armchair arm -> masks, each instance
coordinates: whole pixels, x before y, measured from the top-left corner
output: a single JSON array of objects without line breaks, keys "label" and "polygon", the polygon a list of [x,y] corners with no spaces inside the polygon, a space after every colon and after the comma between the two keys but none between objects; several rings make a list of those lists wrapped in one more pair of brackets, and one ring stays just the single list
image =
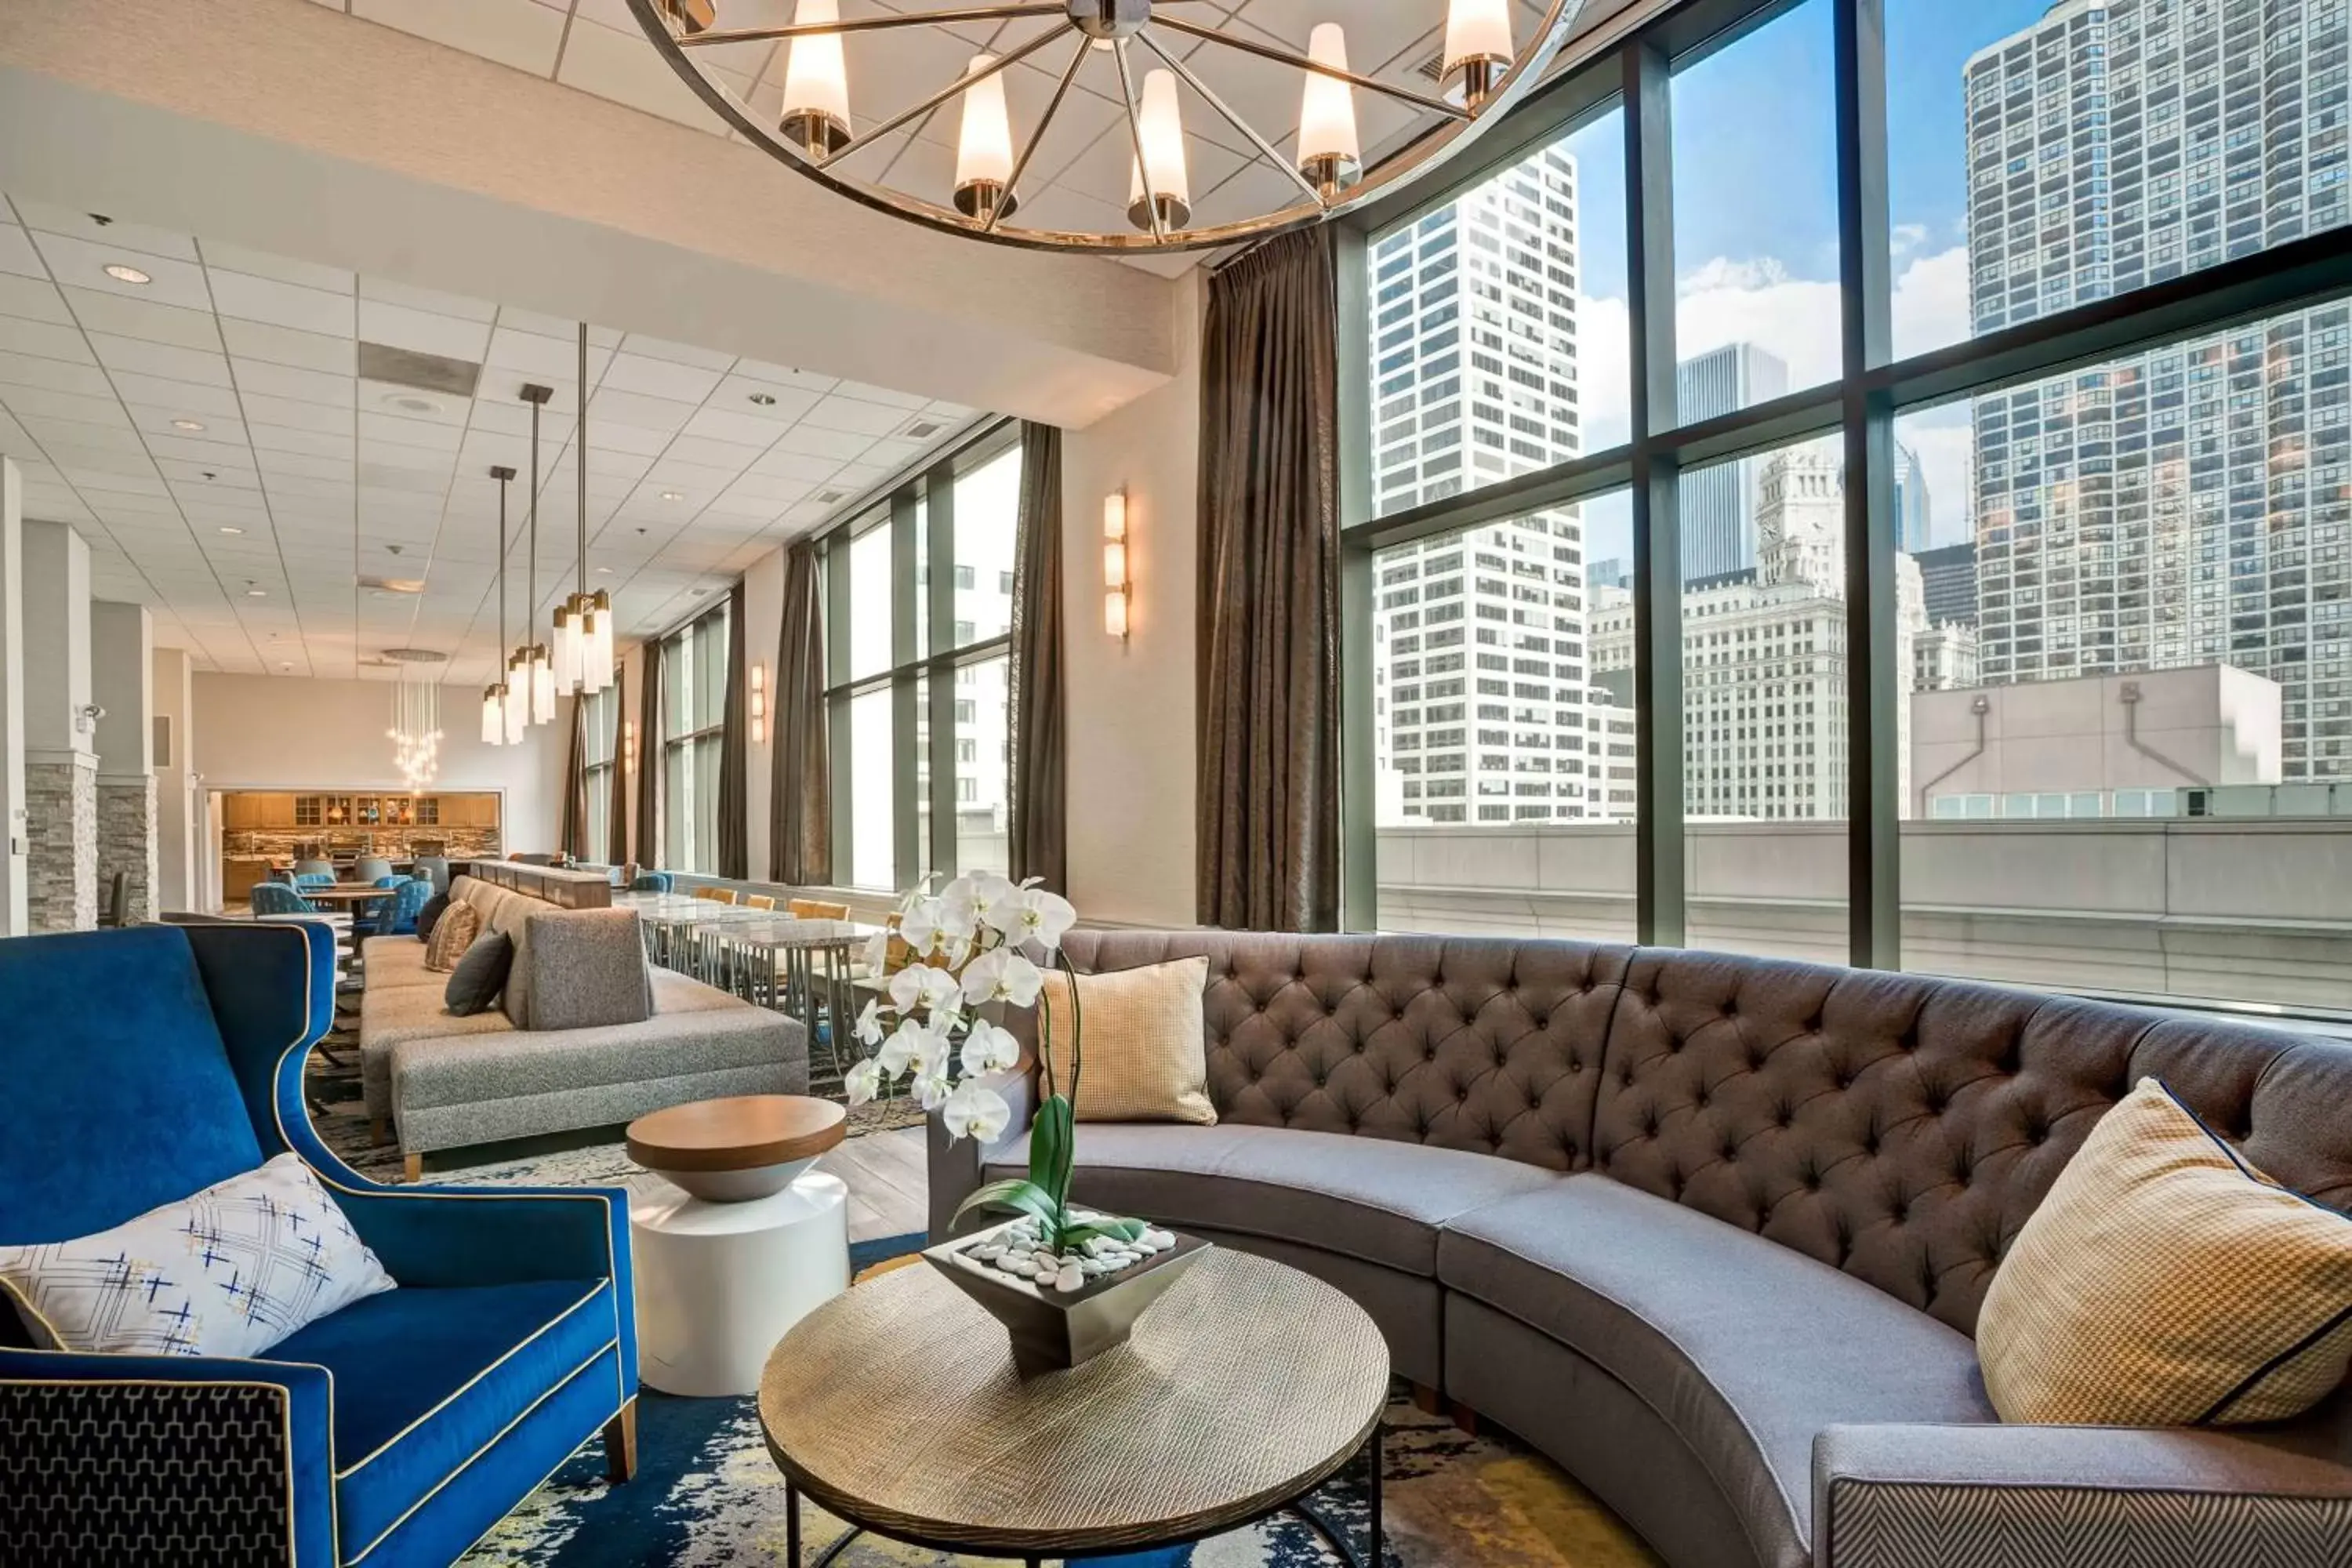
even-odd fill
[{"label": "armchair arm", "polygon": [[240,1562],[289,1563],[293,1568],[333,1568],[335,1562],[330,1373],[318,1366],[250,1360],[0,1351],[0,1524],[11,1562]]},{"label": "armchair arm", "polygon": [[2211,1430],[2011,1426],[1833,1426],[1816,1438],[1813,1456],[1815,1568],[1955,1568],[1996,1560],[2013,1568],[2080,1568],[2084,1563],[2242,1563],[2251,1568],[2287,1568],[2352,1562],[2352,1468],[2320,1454],[2295,1451],[2285,1434],[2260,1438]]},{"label": "armchair arm", "polygon": [[982,1145],[973,1139],[951,1140],[938,1111],[927,1117],[927,1152],[929,1240],[935,1244],[950,1238],[956,1208],[983,1184],[982,1169],[992,1161],[1025,1159],[1026,1140],[1037,1105],[1034,1062],[1028,1057],[1009,1072],[983,1076],[978,1081],[1003,1095],[1013,1112],[1004,1135],[993,1144]]}]

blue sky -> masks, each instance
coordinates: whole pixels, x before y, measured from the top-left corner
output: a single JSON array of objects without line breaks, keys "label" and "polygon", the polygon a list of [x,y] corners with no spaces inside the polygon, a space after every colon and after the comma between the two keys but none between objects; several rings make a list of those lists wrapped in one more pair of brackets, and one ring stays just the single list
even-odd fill
[{"label": "blue sky", "polygon": [[[1837,272],[1832,14],[1828,0],[1811,0],[1676,73],[1675,85],[1675,211],[1682,348],[1685,354],[1738,337],[1762,342],[1791,363],[1796,386],[1828,379],[1837,362],[1835,279]],[[1969,54],[2032,23],[2050,0],[1888,0],[1889,184],[1897,279],[1897,351],[1907,355],[1966,335],[1964,66]],[[1622,115],[1612,112],[1572,138],[1582,185],[1585,381],[1591,447],[1622,439],[1624,272]],[[1905,419],[1900,435],[1927,463],[1938,543],[1967,537],[1967,416],[1964,404]],[[1621,504],[1587,508],[1591,552],[1596,559],[1627,552]]]}]

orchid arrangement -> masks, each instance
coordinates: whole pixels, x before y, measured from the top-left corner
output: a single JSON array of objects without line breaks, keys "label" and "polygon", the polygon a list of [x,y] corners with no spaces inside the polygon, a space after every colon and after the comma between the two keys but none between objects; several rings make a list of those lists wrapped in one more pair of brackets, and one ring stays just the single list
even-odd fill
[{"label": "orchid arrangement", "polygon": [[[845,1075],[852,1105],[907,1092],[940,1117],[951,1138],[996,1142],[1010,1127],[1011,1106],[983,1078],[1017,1068],[1022,1057],[1018,1040],[980,1009],[1038,1006],[1046,967],[1060,964],[1059,944],[1077,918],[1070,902],[1037,885],[986,872],[961,876],[935,893],[926,881],[901,899],[897,931],[877,933],[863,954],[868,973],[887,977],[884,995],[868,1002],[856,1023],[856,1036],[870,1053]],[[1051,1015],[1038,1013],[1047,1089],[1031,1128],[1029,1177],[992,1183],[971,1194],[957,1213],[991,1208],[1029,1215],[1058,1251],[1098,1240],[1132,1241],[1148,1228],[1135,1221],[1076,1215],[1067,1201],[1074,1147],[1074,1102],[1078,1077],[1076,991],[1073,985],[1072,1080],[1066,1095],[1052,1081]]]}]

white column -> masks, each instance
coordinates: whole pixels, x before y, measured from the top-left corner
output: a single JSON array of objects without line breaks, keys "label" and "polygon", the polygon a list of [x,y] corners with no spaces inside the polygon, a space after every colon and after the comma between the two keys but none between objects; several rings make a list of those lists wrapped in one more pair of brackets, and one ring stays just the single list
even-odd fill
[{"label": "white column", "polygon": [[24,579],[21,512],[22,477],[14,462],[0,457],[0,938],[29,933],[26,788],[25,770],[25,654],[22,616]]},{"label": "white column", "polygon": [[152,752],[153,686],[152,616],[143,605],[97,600],[90,608],[92,701],[104,711],[96,722],[97,890],[103,910],[117,873],[127,875],[125,922],[152,921],[158,907],[158,800]]},{"label": "white column", "polygon": [[194,910],[203,908],[198,858],[203,850],[203,804],[192,760],[193,731],[192,659],[185,649],[156,648],[152,656],[152,687],[156,720],[153,756],[158,822],[157,910]]},{"label": "white column", "polygon": [[23,524],[25,714],[25,766],[29,849],[29,915],[34,930],[62,931],[93,928],[97,916],[97,763],[91,684],[88,544],[62,522],[27,521]]}]

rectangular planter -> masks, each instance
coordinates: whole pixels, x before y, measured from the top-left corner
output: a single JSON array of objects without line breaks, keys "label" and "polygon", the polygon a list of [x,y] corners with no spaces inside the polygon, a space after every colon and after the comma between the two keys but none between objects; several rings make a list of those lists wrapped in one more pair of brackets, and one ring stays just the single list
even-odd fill
[{"label": "rectangular planter", "polygon": [[1065,1293],[1014,1277],[969,1256],[1018,1222],[1010,1221],[927,1249],[922,1257],[1006,1328],[1017,1373],[1024,1381],[1045,1373],[1066,1370],[1125,1342],[1138,1319],[1213,1242],[1174,1232],[1177,1245],[1118,1275],[1094,1279],[1076,1291]]}]

